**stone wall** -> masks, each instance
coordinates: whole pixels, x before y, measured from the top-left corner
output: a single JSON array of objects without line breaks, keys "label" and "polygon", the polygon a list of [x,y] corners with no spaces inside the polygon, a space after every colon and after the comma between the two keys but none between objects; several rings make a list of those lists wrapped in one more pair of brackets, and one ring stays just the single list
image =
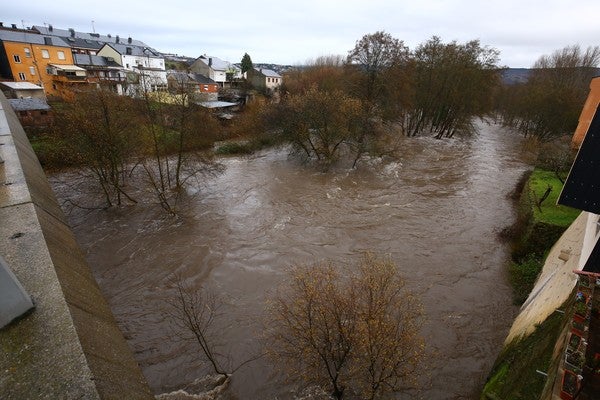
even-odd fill
[{"label": "stone wall", "polygon": [[579,264],[585,232],[588,227],[588,212],[582,212],[563,234],[550,251],[534,287],[528,298],[522,306],[518,316],[515,320],[506,339],[505,344],[509,343],[516,338],[527,335],[535,329],[536,325],[542,322],[568,299],[577,281],[577,275],[572,271],[581,269]]},{"label": "stone wall", "polygon": [[114,318],[93,277],[47,181],[46,177],[17,118],[4,97],[0,92],[0,156],[5,162],[0,165],[0,254],[35,302],[34,311],[0,331],[0,399],[149,399],[153,398],[143,375],[115,322]]}]

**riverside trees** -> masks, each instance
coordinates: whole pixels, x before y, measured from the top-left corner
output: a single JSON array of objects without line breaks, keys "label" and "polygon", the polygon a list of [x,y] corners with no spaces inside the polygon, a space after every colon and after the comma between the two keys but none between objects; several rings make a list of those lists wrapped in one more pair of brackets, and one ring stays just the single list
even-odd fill
[{"label": "riverside trees", "polygon": [[[438,139],[453,137],[456,133],[473,131],[471,121],[474,116],[481,116],[491,111],[493,95],[499,82],[498,61],[498,51],[481,45],[478,40],[462,44],[455,42],[443,43],[440,38],[434,37],[411,52],[405,44],[388,33],[381,31],[363,36],[349,52],[345,60],[333,56],[321,58],[311,65],[286,77],[285,91],[288,95],[283,97],[275,127],[288,133],[286,126],[291,119],[298,122],[294,135],[286,135],[294,144],[301,138],[305,142],[322,133],[311,126],[312,111],[307,108],[290,106],[298,102],[298,96],[306,96],[308,89],[312,98],[319,97],[322,110],[332,110],[334,106],[324,106],[326,101],[338,101],[341,94],[358,103],[360,114],[349,119],[354,131],[338,141],[332,136],[331,141],[336,143],[334,152],[318,155],[313,150],[311,155],[322,163],[325,158],[329,165],[336,157],[340,149],[345,148],[354,156],[354,167],[362,154],[370,152],[380,153],[382,148],[389,147],[389,136],[399,135],[414,136],[431,133]],[[300,128],[300,121],[304,121],[304,132]]]},{"label": "riverside trees", "polygon": [[327,391],[336,399],[355,396],[365,399],[379,399],[390,393],[413,386],[417,377],[416,369],[423,356],[423,342],[418,334],[421,317],[421,306],[415,297],[408,292],[395,264],[388,258],[380,258],[367,253],[359,262],[355,272],[350,273],[331,263],[319,263],[312,265],[296,265],[290,271],[289,278],[272,300],[267,331],[270,354],[291,379],[318,386]]},{"label": "riverside trees", "polygon": [[57,113],[55,132],[56,142],[62,146],[60,151],[67,151],[76,157],[75,163],[90,171],[100,186],[107,207],[121,204],[125,201],[137,202],[130,190],[139,189],[140,180],[132,181],[136,169],[143,169],[147,187],[154,193],[161,207],[173,215],[176,210],[176,203],[188,180],[219,170],[219,165],[203,150],[211,146],[219,130],[219,125],[206,111],[192,104],[189,94],[184,91],[171,94],[168,102],[145,93],[142,99],[134,99],[116,94],[103,88],[77,94],[72,101],[64,104]]},{"label": "riverside trees", "polygon": [[600,47],[596,46],[583,50],[578,46],[568,46],[549,55],[541,56],[533,66],[531,75],[526,83],[504,87],[498,97],[498,111],[505,124],[518,130],[526,137],[534,137],[542,141],[548,141],[567,133],[573,132],[577,125],[579,114],[587,96],[589,83],[592,77],[597,75],[597,67],[600,60]]}]

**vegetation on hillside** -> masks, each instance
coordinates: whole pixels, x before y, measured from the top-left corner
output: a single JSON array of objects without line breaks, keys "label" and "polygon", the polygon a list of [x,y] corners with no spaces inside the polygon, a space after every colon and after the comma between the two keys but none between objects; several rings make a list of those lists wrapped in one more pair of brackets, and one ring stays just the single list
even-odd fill
[{"label": "vegetation on hillside", "polygon": [[539,372],[546,373],[551,371],[554,349],[559,336],[568,318],[562,313],[553,313],[542,323],[537,326],[534,332],[527,337],[516,339],[505,347],[497,359],[481,395],[481,400],[524,400],[539,399],[546,383],[547,378]]}]

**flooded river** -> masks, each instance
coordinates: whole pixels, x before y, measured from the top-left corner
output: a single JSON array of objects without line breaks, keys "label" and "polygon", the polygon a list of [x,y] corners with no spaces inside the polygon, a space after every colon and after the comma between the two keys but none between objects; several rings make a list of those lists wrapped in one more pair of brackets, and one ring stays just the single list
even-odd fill
[{"label": "flooded river", "polygon": [[[68,217],[100,286],[152,389],[159,393],[179,388],[207,372],[194,344],[177,340],[178,334],[165,314],[168,299],[174,295],[171,279],[175,272],[193,287],[206,286],[226,299],[228,323],[220,336],[236,362],[257,346],[265,298],[284,277],[283,269],[292,263],[329,259],[351,263],[365,250],[390,255],[424,305],[426,317],[423,332],[430,355],[421,373],[428,376],[426,388],[397,398],[452,399],[476,399],[517,310],[512,304],[506,269],[509,249],[497,239],[497,233],[516,218],[508,195],[527,166],[523,161],[520,137],[495,125],[479,124],[480,133],[472,138],[441,141],[429,138],[403,139],[401,154],[397,159],[369,159],[356,170],[340,168],[324,174],[289,157],[284,149],[267,150],[254,155],[221,159],[226,168],[222,174],[208,179],[184,202],[180,218],[166,218],[158,207],[131,206],[105,211],[74,210]],[[232,399],[290,399],[287,387],[277,382],[267,360],[260,360],[237,371],[231,386]],[[94,202],[73,193],[74,175],[62,174],[51,178],[59,199],[85,204]]]}]

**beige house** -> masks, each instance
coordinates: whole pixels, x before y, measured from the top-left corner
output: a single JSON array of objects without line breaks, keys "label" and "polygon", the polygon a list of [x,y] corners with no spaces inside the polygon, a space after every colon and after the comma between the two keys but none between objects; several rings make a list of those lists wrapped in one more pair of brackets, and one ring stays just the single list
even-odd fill
[{"label": "beige house", "polygon": [[247,77],[250,82],[255,88],[259,89],[267,90],[268,92],[272,92],[277,91],[282,84],[282,78],[279,74],[272,70],[268,69],[256,68],[247,71]]}]

